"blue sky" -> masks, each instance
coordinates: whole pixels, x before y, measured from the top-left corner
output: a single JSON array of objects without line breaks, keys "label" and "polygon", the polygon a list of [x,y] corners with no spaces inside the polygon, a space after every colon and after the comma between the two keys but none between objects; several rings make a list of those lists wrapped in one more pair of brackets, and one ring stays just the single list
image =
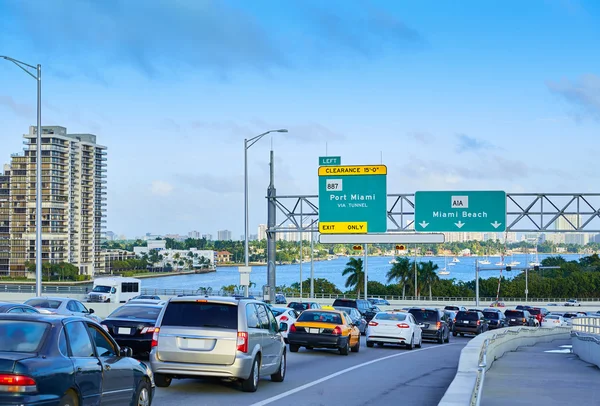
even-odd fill
[{"label": "blue sky", "polygon": [[[43,66],[43,125],[64,125],[71,133],[96,133],[101,144],[108,146],[108,229],[132,237],[146,233],[186,233],[191,230],[214,234],[220,229],[231,229],[235,239],[243,233],[243,139],[277,127],[290,129],[271,138],[276,156],[276,187],[280,194],[317,193],[317,163],[327,144],[329,155],[341,155],[345,164],[387,164],[389,193],[411,193],[418,190],[500,189],[509,192],[597,192],[600,109],[600,3],[593,1],[354,1],[265,1],[140,0],[66,1],[4,0],[0,2],[0,53]],[[8,162],[10,154],[22,150],[22,135],[35,120],[35,82],[5,61],[0,64],[0,161]],[[271,144],[268,137],[249,150],[251,233],[266,220],[265,190],[268,183],[268,152]]]}]

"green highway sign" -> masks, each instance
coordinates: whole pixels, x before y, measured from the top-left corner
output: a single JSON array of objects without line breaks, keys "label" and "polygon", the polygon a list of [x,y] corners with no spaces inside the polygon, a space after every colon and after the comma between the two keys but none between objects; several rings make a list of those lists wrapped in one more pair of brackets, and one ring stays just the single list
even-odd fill
[{"label": "green highway sign", "polygon": [[387,232],[387,169],[385,165],[363,165],[361,166],[320,166],[318,171],[319,177],[319,232],[325,234],[350,234],[383,233]]},{"label": "green highway sign", "polygon": [[506,193],[502,191],[422,191],[415,193],[415,231],[420,232],[502,232],[506,230]]},{"label": "green highway sign", "polygon": [[319,166],[328,166],[337,165],[337,166],[341,165],[341,157],[339,156],[326,156],[324,157],[319,157]]}]

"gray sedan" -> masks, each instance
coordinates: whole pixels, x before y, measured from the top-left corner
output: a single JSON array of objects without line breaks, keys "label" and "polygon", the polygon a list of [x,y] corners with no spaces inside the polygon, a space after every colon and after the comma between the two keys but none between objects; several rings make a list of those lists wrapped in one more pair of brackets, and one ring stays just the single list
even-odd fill
[{"label": "gray sedan", "polygon": [[36,297],[26,301],[25,304],[33,307],[43,314],[54,314],[78,316],[89,318],[99,323],[103,320],[95,315],[93,309],[87,309],[79,300],[61,297]]},{"label": "gray sedan", "polygon": [[28,305],[16,303],[4,302],[0,302],[0,313],[20,313],[37,314],[41,312],[32,307]]}]

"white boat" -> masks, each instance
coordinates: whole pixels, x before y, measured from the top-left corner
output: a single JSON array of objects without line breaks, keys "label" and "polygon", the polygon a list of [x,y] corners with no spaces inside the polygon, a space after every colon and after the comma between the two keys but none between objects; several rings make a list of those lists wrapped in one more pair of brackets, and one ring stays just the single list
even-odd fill
[{"label": "white boat", "polygon": [[452,261],[454,263],[459,263],[460,261],[458,258],[454,257]]},{"label": "white boat", "polygon": [[389,261],[389,264],[396,264],[397,262],[397,260],[395,259],[393,259]]},{"label": "white boat", "polygon": [[530,261],[529,266],[541,266],[541,263],[539,262],[531,262]]},{"label": "white boat", "polygon": [[507,265],[510,266],[516,266],[520,264],[520,262],[516,261],[512,261]]},{"label": "white boat", "polygon": [[448,266],[454,266],[457,264],[453,263],[449,263]]},{"label": "white boat", "polygon": [[448,275],[450,274],[449,270],[448,272],[445,268],[441,270],[437,273],[440,275]]},{"label": "white boat", "polygon": [[504,266],[504,263],[502,262],[499,262],[495,263],[495,266]]},{"label": "white boat", "polygon": [[491,263],[490,261],[486,259],[486,260],[479,261],[479,264],[482,265],[490,265]]}]

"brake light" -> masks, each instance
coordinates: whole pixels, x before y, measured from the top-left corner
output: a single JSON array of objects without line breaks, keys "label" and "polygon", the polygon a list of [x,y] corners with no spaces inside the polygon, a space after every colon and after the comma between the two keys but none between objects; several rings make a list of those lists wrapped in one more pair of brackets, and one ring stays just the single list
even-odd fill
[{"label": "brake light", "polygon": [[477,320],[477,324],[478,326],[481,325],[481,320]]},{"label": "brake light", "polygon": [[340,335],[342,334],[342,330],[340,326],[336,326],[333,330],[332,334],[335,335]]},{"label": "brake light", "polygon": [[371,321],[370,321],[368,325],[371,326],[377,326],[378,324],[377,322]]},{"label": "brake light", "polygon": [[437,322],[436,323],[436,329],[439,329],[437,330],[441,329],[441,322],[439,321]]},{"label": "brake light", "polygon": [[527,322],[526,318],[524,318],[522,319],[523,323],[526,323]]},{"label": "brake light", "polygon": [[296,328],[295,324],[292,324],[290,328],[289,327],[289,332],[293,332],[292,333],[296,332]]},{"label": "brake light", "polygon": [[248,352],[248,333],[246,332],[238,332],[237,337],[237,350],[241,352],[246,353]]},{"label": "brake light", "polygon": [[155,327],[145,327],[141,330],[141,334],[148,334],[153,333],[159,328]]},{"label": "brake light", "polygon": [[402,328],[411,328],[409,327],[411,326],[406,323],[401,323],[397,324],[397,327]]},{"label": "brake light", "polygon": [[454,318],[453,321],[453,323],[456,323],[456,318]]},{"label": "brake light", "polygon": [[151,344],[151,348],[157,347],[158,345],[158,339],[160,328],[157,327],[155,328],[154,329]]},{"label": "brake light", "polygon": [[284,317],[283,315],[280,319],[280,321],[287,321],[288,319],[288,317],[284,315]]},{"label": "brake light", "polygon": [[0,392],[20,393],[25,392],[33,392],[37,391],[36,383],[34,379],[30,377],[22,375],[0,374]]}]

